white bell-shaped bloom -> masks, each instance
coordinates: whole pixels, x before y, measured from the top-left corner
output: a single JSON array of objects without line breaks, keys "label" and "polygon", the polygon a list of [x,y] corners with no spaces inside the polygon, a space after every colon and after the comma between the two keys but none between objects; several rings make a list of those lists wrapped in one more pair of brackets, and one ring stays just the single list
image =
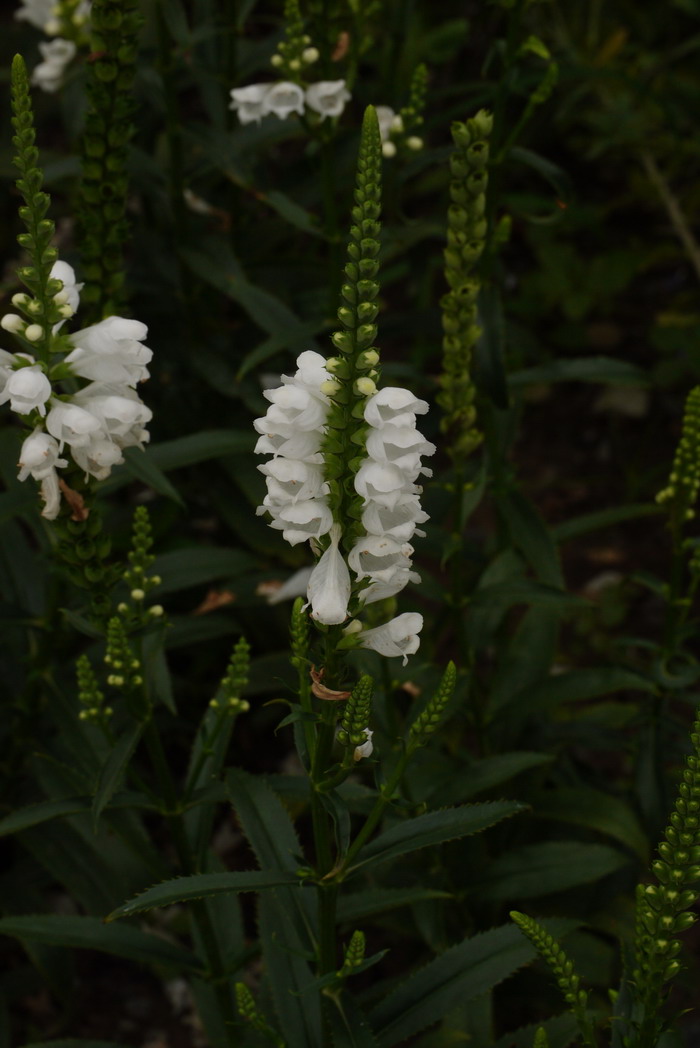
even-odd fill
[{"label": "white bell-shaped bloom", "polygon": [[409,562],[406,566],[397,566],[392,573],[389,581],[374,581],[365,589],[359,592],[359,597],[363,604],[367,605],[393,597],[403,590],[408,583],[418,584],[421,580],[420,574],[412,570]]},{"label": "white bell-shaped bloom", "polygon": [[368,535],[387,535],[398,541],[409,542],[415,533],[422,537],[426,534],[417,528],[418,524],[423,523],[429,519],[429,515],[422,510],[417,495],[402,496],[392,509],[371,501],[365,508],[362,515],[362,523]]},{"label": "white bell-shaped bloom", "polygon": [[344,622],[347,617],[347,608],[351,592],[351,583],[348,567],[339,549],[341,529],[339,524],[334,523],[330,530],[331,543],[314,568],[309,580],[307,594],[312,618],[323,624],[336,625]]},{"label": "white bell-shaped bloom", "polygon": [[7,383],[14,371],[14,364],[16,359],[15,355],[4,350],[0,349],[0,403],[5,402],[1,398],[1,393],[5,390]]},{"label": "white bell-shaped bloom", "polygon": [[324,482],[322,467],[318,465],[310,465],[304,462],[280,457],[258,466],[258,470],[268,477],[268,495],[264,502],[265,506],[282,505],[318,497],[328,493],[328,485]]},{"label": "white bell-shaped bloom", "polygon": [[401,116],[394,111],[391,107],[381,105],[375,107],[381,140],[384,143],[390,139],[392,132],[400,133],[403,129],[403,121]]},{"label": "white bell-shaped bloom", "polygon": [[57,260],[52,267],[50,273],[50,277],[61,281],[63,286],[62,289],[62,296],[65,302],[71,309],[74,314],[78,310],[80,298],[80,291],[84,285],[83,283],[76,283],[75,273],[72,267],[67,263],[61,260]]},{"label": "white bell-shaped bloom", "polygon": [[101,433],[103,428],[100,419],[87,409],[75,403],[59,401],[54,401],[46,419],[46,427],[48,431],[59,443],[60,451],[66,443],[72,448],[84,446],[89,444],[94,435]]},{"label": "white bell-shaped bloom", "polygon": [[32,73],[31,80],[32,84],[49,93],[54,93],[59,90],[62,85],[66,67],[74,57],[77,50],[76,45],[72,41],[60,38],[56,38],[46,43],[40,42],[38,46],[44,60],[35,67]]},{"label": "white bell-shaped bloom", "polygon": [[396,572],[410,567],[410,558],[414,549],[407,543],[400,543],[388,536],[367,535],[357,541],[350,552],[348,559],[349,565],[356,574],[358,581],[367,578],[381,582],[391,583]]},{"label": "white bell-shaped bloom", "polygon": [[108,438],[99,434],[86,444],[81,446],[73,446],[71,450],[72,456],[75,462],[86,474],[98,480],[104,480],[109,476],[113,467],[123,462],[124,458],[118,445]]},{"label": "white bell-shaped bloom", "polygon": [[60,489],[58,476],[55,467],[46,473],[41,479],[40,495],[44,503],[41,515],[46,519],[53,520],[57,517],[60,510]]},{"label": "white bell-shaped bloom", "polygon": [[318,538],[328,533],[333,522],[332,513],[326,502],[321,499],[311,499],[306,501],[290,504],[281,508],[270,522],[270,526],[283,532],[283,538],[292,545],[311,539]]},{"label": "white bell-shaped bloom", "polygon": [[0,396],[0,404],[6,402],[9,398],[11,409],[20,414],[27,414],[36,408],[43,417],[46,413],[45,405],[52,392],[51,385],[49,380],[39,365],[19,368],[11,373]]},{"label": "white bell-shaped bloom", "polygon": [[320,393],[320,389],[324,382],[332,378],[326,367],[326,360],[322,355],[314,351],[304,351],[296,358],[297,370],[293,377],[282,375],[282,383],[286,385],[291,384],[303,387],[311,394],[320,398],[325,402],[328,402],[324,395]]},{"label": "white bell-shaped bloom", "polygon": [[424,401],[417,398],[409,391],[399,387],[385,387],[369,398],[365,406],[364,416],[369,425],[379,429],[388,424],[396,426],[415,426],[415,414],[422,414],[428,411],[429,405]]},{"label": "white bell-shaped bloom", "polygon": [[390,463],[415,476],[420,470],[420,456],[435,454],[436,446],[428,440],[413,426],[386,424],[381,429],[371,428],[367,438],[367,454],[376,461]]},{"label": "white bell-shaped bloom", "polygon": [[331,81],[318,81],[307,88],[305,96],[307,106],[320,115],[322,119],[340,116],[351,96],[345,85],[345,79]]},{"label": "white bell-shaped bloom", "polygon": [[304,114],[304,93],[302,88],[297,84],[291,82],[281,81],[271,85],[266,93],[262,102],[262,116],[271,113],[282,119],[286,119],[293,112]]},{"label": "white bell-shaped bloom", "polygon": [[260,123],[262,117],[266,115],[268,110],[264,108],[265,99],[272,85],[268,83],[254,84],[230,90],[231,102],[229,108],[236,111],[241,124],[247,124],[253,122]]},{"label": "white bell-shaped bloom", "polygon": [[423,617],[420,613],[411,612],[401,614],[382,626],[367,630],[360,634],[359,641],[361,646],[376,651],[380,654],[389,657],[402,656],[404,666],[407,662],[407,656],[416,652],[420,643],[419,634],[423,626]]},{"label": "white bell-shaped bloom", "polygon": [[329,401],[321,395],[314,396],[305,388],[290,383],[271,390],[265,390],[264,395],[272,404],[263,418],[255,420],[254,426],[258,432],[269,435],[274,433],[289,437],[301,431],[319,430],[325,422]]},{"label": "white bell-shaped bloom", "polygon": [[100,322],[71,335],[70,340],[76,348],[66,357],[65,362],[69,364],[74,374],[99,382],[132,386],[149,378],[147,366],[153,355],[149,347],[142,344],[147,335],[148,327],[139,321],[115,316],[111,316]]},{"label": "white bell-shaped bloom", "polygon": [[37,28],[45,31],[46,26],[54,16],[53,12],[55,5],[55,0],[22,0],[21,6],[15,11],[14,16],[16,20],[23,20],[28,22]]},{"label": "white bell-shaped bloom", "polygon": [[373,744],[372,742],[373,732],[370,728],[364,729],[365,735],[365,741],[354,749],[353,760],[356,762],[371,755],[373,751]]},{"label": "white bell-shaped bloom", "polygon": [[372,501],[382,506],[393,509],[404,496],[417,494],[419,489],[411,482],[407,480],[403,471],[396,466],[385,463],[380,463],[368,458],[363,462],[355,476],[354,485],[357,492],[368,502]]},{"label": "white bell-shaped bloom", "polygon": [[90,384],[73,397],[73,401],[95,416],[100,422],[105,433],[121,448],[139,446],[149,438],[144,426],[152,419],[152,411],[145,406],[133,389],[94,382]]},{"label": "white bell-shaped bloom", "polygon": [[319,451],[320,438],[318,433],[312,430],[299,432],[290,437],[286,437],[280,434],[263,434],[258,440],[254,449],[256,454],[270,454],[276,457],[279,456],[318,465],[323,464],[323,456]]},{"label": "white bell-shaped bloom", "polygon": [[60,458],[60,449],[57,441],[38,426],[23,442],[18,463],[19,470],[18,479],[23,482],[30,475],[35,479],[40,480],[56,467],[67,467],[68,461]]}]

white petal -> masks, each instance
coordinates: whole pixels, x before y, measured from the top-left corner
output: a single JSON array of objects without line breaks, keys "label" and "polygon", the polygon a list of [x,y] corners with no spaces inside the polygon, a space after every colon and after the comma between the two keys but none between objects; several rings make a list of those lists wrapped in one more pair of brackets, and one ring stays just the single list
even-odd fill
[{"label": "white petal", "polygon": [[417,398],[409,391],[399,387],[384,387],[368,399],[365,407],[364,418],[372,427],[381,428],[388,424],[413,426],[415,422],[415,415],[426,413],[430,406],[424,401]]},{"label": "white petal", "polygon": [[360,636],[360,646],[376,651],[387,657],[403,656],[403,665],[407,664],[407,656],[414,653],[418,650],[420,642],[418,635],[423,627],[423,617],[418,613],[403,613],[384,625],[376,628],[364,631]]},{"label": "white petal", "polygon": [[308,585],[307,596],[312,609],[311,616],[321,623],[328,625],[341,624],[347,617],[347,607],[351,592],[351,582],[347,565],[339,549],[340,527],[337,523],[331,528],[331,543],[318,562],[312,572]]}]

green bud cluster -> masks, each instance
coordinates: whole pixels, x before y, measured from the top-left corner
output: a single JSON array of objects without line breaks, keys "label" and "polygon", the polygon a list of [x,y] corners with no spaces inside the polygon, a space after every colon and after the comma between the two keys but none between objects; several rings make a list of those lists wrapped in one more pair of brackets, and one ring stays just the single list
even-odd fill
[{"label": "green bud cluster", "polygon": [[533,1042],[533,1048],[549,1048],[549,1040],[546,1031],[544,1027],[539,1027],[536,1032]]},{"label": "green bud cluster", "polygon": [[94,0],[91,12],[91,48],[92,52],[87,89],[89,103],[82,149],[82,178],[78,216],[85,282],[81,297],[83,308],[89,311],[89,322],[93,323],[108,315],[123,312],[124,290],[123,246],[128,234],[125,212],[128,183],[126,166],[128,145],[133,134],[132,116],[134,108],[132,89],[137,51],[137,35],[142,23],[138,0]]},{"label": "green bud cluster", "polygon": [[363,744],[366,740],[366,733],[369,723],[374,682],[370,675],[363,675],[354,688],[351,695],[345,704],[337,736],[338,741],[345,746],[354,748]]},{"label": "green bud cluster", "polygon": [[435,695],[431,698],[423,711],[412,724],[409,731],[409,745],[412,749],[426,744],[429,738],[436,730],[455,688],[457,672],[454,662],[450,661],[445,670]]},{"label": "green bud cluster", "polygon": [[411,81],[408,104],[399,111],[403,127],[404,140],[409,149],[416,150],[423,146],[422,139],[416,137],[415,132],[423,125],[427,91],[428,77],[428,71],[426,65],[422,63],[415,68]]},{"label": "green bud cluster", "polygon": [[663,984],[680,972],[681,965],[677,957],[682,945],[676,936],[690,927],[695,921],[695,915],[686,911],[698,900],[698,883],[700,879],[700,713],[694,724],[691,737],[694,753],[688,756],[675,803],[675,808],[658,849],[659,858],[652,863],[652,871],[658,883],[638,886],[637,895],[637,928],[635,965],[633,976],[636,996],[643,1006],[643,1017],[641,1022],[640,1045],[654,1044],[663,1024],[660,1014]]},{"label": "green bud cluster", "polygon": [[689,394],[686,402],[683,420],[681,437],[675,453],[671,472],[667,486],[657,494],[656,501],[661,504],[668,504],[674,523],[679,527],[695,516],[694,506],[700,492],[700,386],[696,386]]},{"label": "green bud cluster", "polygon": [[587,1013],[588,997],[586,991],[580,988],[580,978],[574,971],[573,963],[555,939],[535,920],[517,911],[511,911],[510,916],[522,932],[530,941],[552,972],[565,1001],[570,1007],[577,1021],[584,1043],[592,1048],[595,1044],[595,1036],[591,1022]]},{"label": "green bud cluster", "polygon": [[319,52],[317,48],[313,47],[311,37],[304,32],[304,22],[301,15],[298,0],[285,0],[284,12],[285,22],[285,35],[271,59],[271,63],[281,77],[299,83],[302,78],[302,70],[319,59]]},{"label": "green bud cluster", "polygon": [[67,502],[59,517],[53,523],[53,530],[56,540],[53,550],[55,558],[74,584],[91,592],[93,615],[99,619],[107,618],[110,608],[109,593],[119,578],[119,566],[107,563],[112,549],[110,536],[103,530],[103,522],[100,512],[91,503],[91,494],[81,473],[77,469],[71,477],[71,485],[84,500],[85,506],[84,519],[74,520],[70,515],[70,506]]},{"label": "green bud cluster", "polygon": [[248,1023],[255,1029],[262,1033],[279,1048],[284,1048],[285,1043],[282,1037],[268,1025],[258,1009],[253,996],[246,984],[242,982],[236,982],[234,986],[237,1009],[243,1020]]},{"label": "green bud cluster", "polygon": [[13,142],[16,152],[14,163],[21,175],[16,184],[24,202],[18,212],[27,232],[18,235],[18,244],[28,253],[29,261],[18,269],[18,275],[33,296],[17,295],[12,302],[29,318],[26,326],[18,316],[12,328],[7,321],[2,325],[13,333],[43,362],[47,362],[53,345],[52,326],[63,318],[60,309],[53,296],[62,289],[61,281],[50,279],[50,271],[59,254],[52,244],[55,231],[54,221],[46,217],[50,204],[50,196],[42,190],[43,174],[38,164],[39,153],[35,143],[36,136],[26,67],[22,56],[16,55],[13,60],[11,73]]},{"label": "green bud cluster", "polygon": [[104,656],[104,662],[108,669],[107,684],[125,694],[137,691],[143,684],[142,667],[129,642],[124,625],[120,619],[115,616],[110,619],[107,625],[106,646],[106,652]]},{"label": "green bud cluster", "polygon": [[364,959],[366,945],[365,936],[362,931],[356,930],[352,934],[350,941],[346,949],[341,969],[337,973],[338,977],[344,978],[352,974],[362,963]]},{"label": "green bud cluster", "polygon": [[84,707],[79,714],[79,719],[85,721],[92,721],[100,723],[105,723],[113,713],[113,708],[105,704],[105,698],[98,686],[97,680],[88,658],[83,654],[76,660],[76,673],[78,688],[78,697],[80,704]]},{"label": "green bud cluster", "polygon": [[309,639],[309,619],[304,607],[304,601],[302,597],[295,598],[293,605],[290,626],[290,633],[292,657],[292,665],[302,671],[308,663]]},{"label": "green bud cluster", "polygon": [[146,597],[147,593],[162,582],[160,575],[147,575],[147,571],[155,559],[151,551],[153,544],[152,530],[148,511],[146,507],[142,505],[135,508],[132,529],[132,545],[127,557],[130,566],[123,573],[123,579],[129,588],[131,600],[140,605]]},{"label": "green bud cluster", "polygon": [[441,298],[443,333],[443,371],[440,377],[441,390],[437,399],[444,412],[440,429],[450,436],[449,452],[454,461],[461,462],[480,444],[482,437],[476,428],[475,389],[471,374],[472,351],[481,333],[477,320],[477,301],[481,285],[475,270],[484,248],[487,234],[486,207],[486,193],[488,182],[489,137],[493,120],[487,110],[481,110],[465,123],[457,122],[452,123],[452,135],[455,147],[450,160],[451,179],[450,192],[451,203],[448,209],[447,247],[444,252],[445,277],[450,290]]},{"label": "green bud cluster", "polygon": [[363,461],[367,426],[364,421],[365,400],[375,392],[378,374],[379,353],[374,344],[377,334],[376,320],[379,309],[376,300],[380,289],[377,281],[380,225],[381,177],[381,143],[375,109],[370,105],[364,114],[358,160],[348,255],[341,292],[341,303],[337,314],[342,327],[331,336],[338,355],[331,359],[329,368],[334,378],[334,389],[328,391],[331,403],[326,422],[327,432],[322,446],[326,479],[330,488],[328,499],[335,520],[343,525],[343,541],[348,549],[364,531],[361,524],[362,500],[354,490],[354,476]]},{"label": "green bud cluster", "polygon": [[241,698],[241,694],[248,682],[248,677],[250,666],[250,647],[245,637],[240,637],[236,643],[224,677],[221,681],[221,696],[211,700],[210,706],[215,709],[224,709],[233,714],[247,712],[251,705],[245,700]]}]

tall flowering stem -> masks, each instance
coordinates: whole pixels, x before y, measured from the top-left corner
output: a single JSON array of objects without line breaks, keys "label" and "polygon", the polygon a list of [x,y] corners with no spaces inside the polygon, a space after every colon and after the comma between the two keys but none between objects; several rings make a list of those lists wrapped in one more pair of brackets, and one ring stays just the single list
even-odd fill
[{"label": "tall flowering stem", "polygon": [[79,221],[85,283],[82,299],[89,309],[91,323],[117,312],[125,303],[123,246],[128,234],[128,225],[125,217],[128,182],[126,167],[128,145],[133,134],[132,118],[134,103],[132,90],[137,49],[137,37],[142,21],[137,0],[95,0],[91,14],[91,48],[92,52],[87,89],[89,101],[83,144]]},{"label": "tall flowering stem", "polygon": [[455,149],[450,159],[450,205],[448,209],[447,246],[445,250],[445,278],[450,290],[441,299],[443,330],[443,371],[440,377],[441,391],[437,399],[444,412],[441,428],[450,438],[448,450],[455,464],[462,464],[481,442],[482,436],[476,427],[475,388],[471,373],[471,362],[473,349],[481,333],[477,321],[477,301],[481,284],[475,269],[484,249],[487,230],[486,211],[487,167],[489,152],[488,138],[492,127],[492,116],[482,109],[466,123],[456,122],[451,126]]}]

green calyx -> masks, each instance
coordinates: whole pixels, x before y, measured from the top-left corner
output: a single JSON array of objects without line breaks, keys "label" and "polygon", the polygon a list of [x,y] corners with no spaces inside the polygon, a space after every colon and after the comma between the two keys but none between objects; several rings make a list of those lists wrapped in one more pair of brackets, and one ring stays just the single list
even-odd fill
[{"label": "green calyx", "polygon": [[[42,190],[43,174],[38,164],[39,153],[35,143],[36,138],[27,71],[22,56],[16,55],[13,60],[11,73],[13,142],[16,152],[14,163],[21,175],[16,184],[24,202],[18,212],[27,232],[18,236],[18,241],[29,257],[29,262],[18,269],[19,276],[34,298],[17,296],[17,306],[28,318],[30,327],[15,332],[40,360],[47,362],[53,343],[52,328],[62,318],[59,306],[52,297],[62,288],[60,282],[51,279],[50,272],[59,255],[52,243],[55,231],[54,222],[46,217],[50,204],[50,196]],[[23,334],[27,330],[39,337],[26,339]]]},{"label": "green calyx", "polygon": [[95,0],[91,10],[91,49],[95,59],[90,63],[87,90],[89,102],[83,142],[82,177],[78,215],[85,281],[81,299],[89,314],[88,323],[94,323],[106,316],[124,311],[124,272],[123,247],[129,233],[125,215],[128,180],[126,169],[128,145],[133,133],[132,118],[134,103],[132,90],[137,48],[137,36],[143,20],[136,0]]},{"label": "green calyx", "polygon": [[378,313],[376,301],[380,288],[377,281],[380,225],[381,187],[381,143],[375,109],[370,105],[364,114],[358,158],[352,220],[338,318],[342,327],[331,336],[337,355],[330,360],[330,370],[337,388],[329,394],[331,403],[326,422],[328,430],[322,447],[329,490],[329,503],[335,520],[343,524],[343,543],[348,550],[363,532],[360,522],[363,502],[354,490],[354,475],[362,462],[365,437],[364,406],[368,397],[375,392],[378,376],[379,352],[373,344],[377,336],[376,318]]},{"label": "green calyx", "polygon": [[471,365],[473,349],[481,333],[477,321],[477,301],[481,284],[475,269],[485,247],[487,228],[485,216],[488,179],[489,136],[493,117],[484,109],[465,123],[455,122],[452,126],[454,151],[450,159],[450,203],[447,216],[447,245],[444,252],[446,281],[449,289],[441,301],[443,332],[443,368],[437,400],[444,412],[440,429],[450,437],[448,450],[454,462],[463,462],[480,444],[482,437],[476,427],[475,388],[471,374]]}]

